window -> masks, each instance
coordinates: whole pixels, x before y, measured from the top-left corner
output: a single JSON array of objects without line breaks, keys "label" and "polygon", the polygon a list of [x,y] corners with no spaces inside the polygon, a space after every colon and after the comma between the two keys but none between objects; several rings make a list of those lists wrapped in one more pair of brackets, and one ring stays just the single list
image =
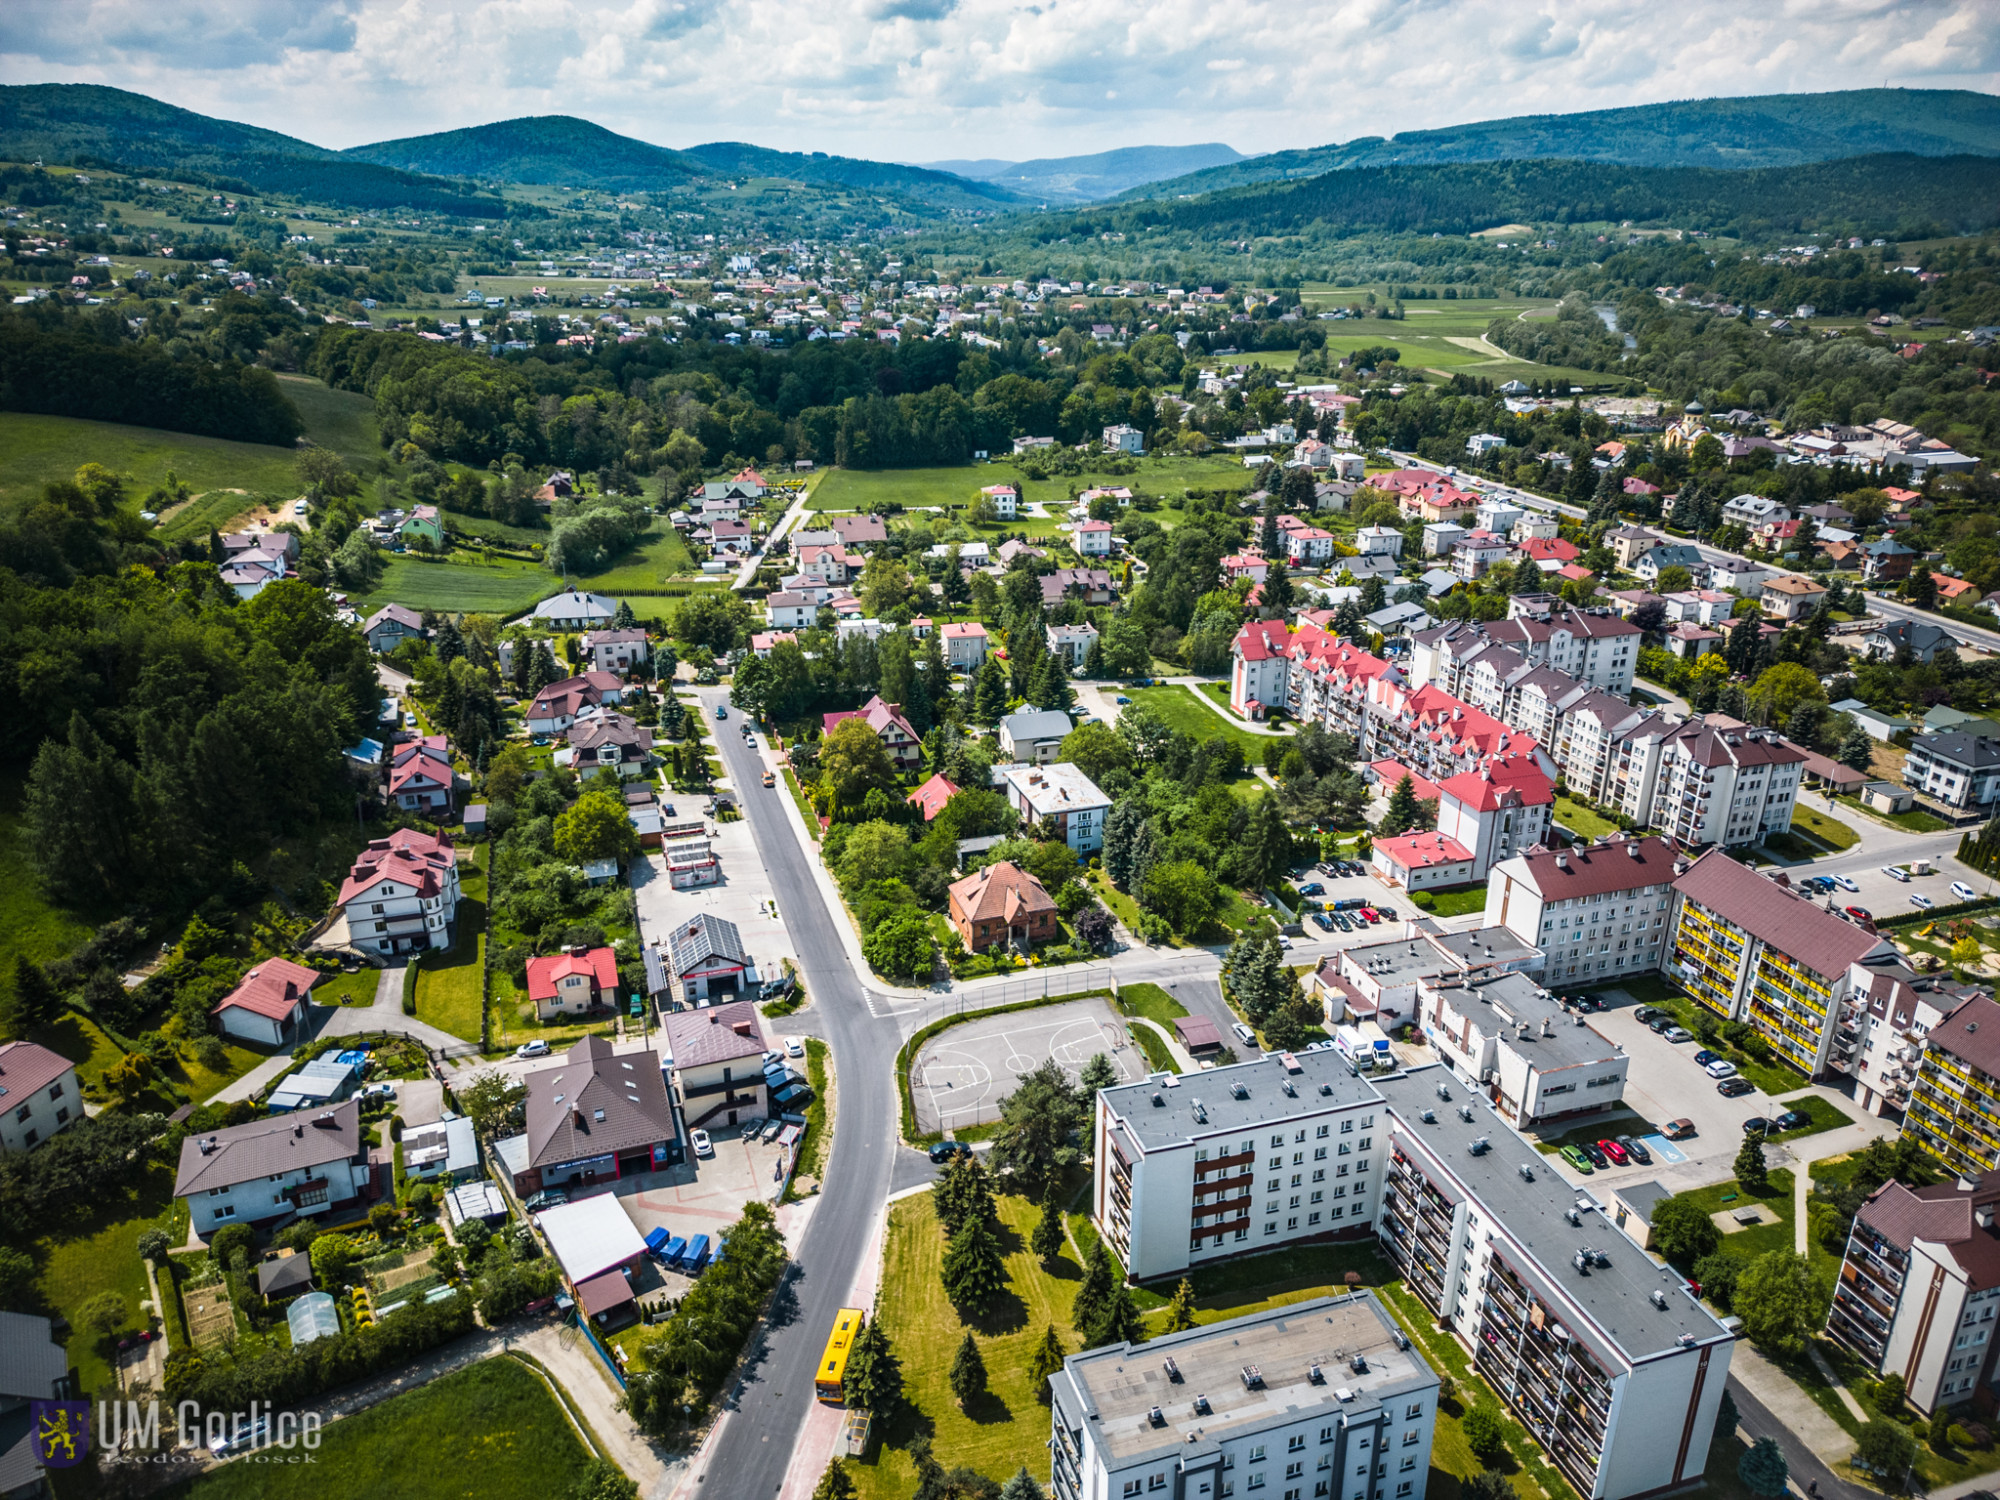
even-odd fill
[{"label": "window", "polygon": [[1372,1138],[1368,1137],[1363,1137],[1358,1144],[1358,1149],[1362,1152],[1366,1152],[1370,1150],[1372,1146]]},{"label": "window", "polygon": [[1149,1491],[1164,1489],[1167,1482],[1164,1473],[1154,1473],[1148,1477],[1147,1486]]},{"label": "window", "polygon": [[225,1205],[216,1208],[212,1214],[212,1218],[219,1221],[234,1218],[236,1211],[235,1205]]},{"label": "window", "polygon": [[1421,1404],[1412,1404],[1406,1408],[1405,1420],[1417,1420],[1422,1417],[1423,1411]]},{"label": "window", "polygon": [[38,1130],[31,1129],[23,1133],[23,1143],[24,1147],[31,1147],[38,1142]]},{"label": "window", "polygon": [[1327,1426],[1320,1429],[1319,1436],[1320,1443],[1327,1444],[1333,1442],[1335,1429],[1331,1426]]},{"label": "window", "polygon": [[1399,1468],[1399,1472],[1410,1472],[1415,1469],[1416,1459],[1412,1456],[1406,1456],[1401,1461]]},{"label": "window", "polygon": [[1275,1235],[1277,1231],[1277,1227],[1275,1221],[1268,1221],[1264,1226],[1264,1234],[1268,1236]]},{"label": "window", "polygon": [[1295,1434],[1288,1437],[1287,1452],[1297,1452],[1303,1449],[1305,1442],[1304,1434]]},{"label": "window", "polygon": [[1298,1225],[1298,1220],[1296,1216],[1292,1216],[1287,1219],[1286,1228],[1288,1232],[1297,1230]]},{"label": "window", "polygon": [[1341,1123],[1341,1134],[1348,1134],[1352,1133],[1354,1129],[1354,1121],[1351,1119],[1344,1119]]},{"label": "window", "polygon": [[1406,1447],[1415,1445],[1420,1440],[1420,1433],[1415,1429],[1404,1432],[1401,1444]]},{"label": "window", "polygon": [[1290,1179],[1290,1186],[1295,1188],[1301,1185],[1302,1179],[1302,1174],[1294,1173]]},{"label": "window", "polygon": [[1309,1214],[1308,1223],[1311,1225],[1317,1225],[1321,1222],[1322,1216],[1321,1212],[1316,1211]]},{"label": "window", "polygon": [[58,1125],[66,1123],[70,1117],[70,1112],[67,1106],[61,1106],[56,1113],[56,1121]]},{"label": "window", "polygon": [[1327,1151],[1325,1147],[1319,1147],[1315,1149],[1313,1160],[1318,1161],[1324,1161],[1327,1157]]},{"label": "window", "polygon": [[1320,1204],[1324,1198],[1324,1191],[1314,1191],[1311,1195],[1311,1202],[1314,1204]]},{"label": "window", "polygon": [[1265,1445],[1257,1445],[1251,1449],[1246,1462],[1254,1463],[1264,1461],[1266,1453]]},{"label": "window", "polygon": [[1325,1169],[1315,1169],[1312,1174],[1311,1180],[1316,1183],[1325,1182]]},{"label": "window", "polygon": [[63,1084],[59,1081],[50,1086],[48,1093],[48,1097],[52,1100],[60,1099],[63,1095]]},{"label": "window", "polygon": [[1274,1133],[1270,1139],[1270,1145],[1274,1148],[1281,1148],[1286,1144],[1285,1139],[1282,1133]]},{"label": "window", "polygon": [[1338,1155],[1345,1156],[1352,1154],[1350,1145],[1345,1142],[1340,1142],[1338,1148]]},{"label": "window", "polygon": [[1357,1175],[1366,1174],[1370,1169],[1370,1160],[1364,1159],[1357,1163],[1356,1168]]},{"label": "window", "polygon": [[22,1104],[16,1109],[14,1117],[17,1123],[24,1122],[29,1118],[31,1111],[31,1104]]},{"label": "window", "polygon": [[1330,1128],[1328,1124],[1320,1124],[1317,1128],[1316,1134],[1317,1138],[1324,1139],[1328,1137]]},{"label": "window", "polygon": [[1303,1471],[1302,1463],[1294,1462],[1287,1465],[1285,1479],[1290,1480],[1302,1477]]},{"label": "window", "polygon": [[1413,1492],[1413,1481],[1402,1481],[1397,1485],[1396,1495],[1399,1497],[1405,1497],[1410,1496]]},{"label": "window", "polygon": [[1125,1480],[1123,1487],[1123,1493],[1125,1497],[1138,1496],[1142,1491],[1142,1482],[1137,1479]]}]

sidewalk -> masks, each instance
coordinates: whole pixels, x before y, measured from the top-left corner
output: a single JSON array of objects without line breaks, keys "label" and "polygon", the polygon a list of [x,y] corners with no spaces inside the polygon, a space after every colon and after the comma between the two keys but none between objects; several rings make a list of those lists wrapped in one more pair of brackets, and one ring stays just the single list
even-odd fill
[{"label": "sidewalk", "polygon": [[1854,1453],[1856,1442],[1801,1389],[1794,1381],[1772,1365],[1747,1341],[1739,1339],[1733,1347],[1729,1373],[1743,1384],[1771,1413],[1830,1466]]},{"label": "sidewalk", "polygon": [[542,1323],[523,1336],[506,1341],[539,1361],[576,1404],[593,1433],[619,1468],[639,1485],[639,1494],[647,1500],[662,1500],[671,1493],[690,1463],[685,1455],[664,1455],[638,1429],[617,1403],[621,1395],[600,1360],[577,1331],[566,1326]]}]

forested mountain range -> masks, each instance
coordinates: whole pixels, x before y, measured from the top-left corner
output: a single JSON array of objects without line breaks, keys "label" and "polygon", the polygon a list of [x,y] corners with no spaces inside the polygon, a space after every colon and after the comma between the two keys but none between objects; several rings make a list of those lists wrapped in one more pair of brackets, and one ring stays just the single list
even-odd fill
[{"label": "forested mountain range", "polygon": [[1175,198],[1263,181],[1313,177],[1331,171],[1384,166],[1542,159],[1582,160],[1646,167],[1754,168],[1793,165],[1873,154],[1902,153],[1925,156],[2000,155],[2000,98],[1969,91],[1879,89],[1681,101],[1573,114],[1523,116],[1268,154],[1130,188],[1126,198]]}]

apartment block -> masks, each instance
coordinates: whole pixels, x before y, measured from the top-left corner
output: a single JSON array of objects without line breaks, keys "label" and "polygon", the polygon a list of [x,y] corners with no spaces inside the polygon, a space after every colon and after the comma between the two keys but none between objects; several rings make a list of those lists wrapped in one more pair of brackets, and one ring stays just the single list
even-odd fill
[{"label": "apartment block", "polygon": [[1903,1133],[1916,1140],[1950,1172],[1963,1176],[1977,1176],[2000,1170],[2000,1006],[1984,996],[1966,999],[1928,1029],[1914,1063],[1915,1075],[1906,1110]]},{"label": "apartment block", "polygon": [[1664,737],[1648,823],[1686,847],[1750,845],[1769,833],[1789,831],[1806,754],[1770,730],[1716,728],[1697,718],[1686,721]]},{"label": "apartment block", "polygon": [[1095,1125],[1094,1219],[1135,1280],[1154,1279],[1215,1259],[1350,1230],[1363,1233],[1372,1224],[1381,1105],[1379,1096],[1335,1051],[1278,1054],[1184,1078],[1169,1073],[1098,1093]]},{"label": "apartment block", "polygon": [[1238,1494],[1281,1500],[1424,1500],[1440,1381],[1371,1291],[1296,1304],[1153,1339],[1139,1347],[1121,1344],[1072,1355],[1051,1379],[1051,1490],[1060,1500],[1231,1499]]},{"label": "apartment block", "polygon": [[1426,1068],[1374,1081],[1388,1108],[1389,1136],[1379,1219],[1380,1242],[1410,1288],[1473,1354],[1475,1364],[1585,1500],[1618,1500],[1691,1486],[1701,1478],[1735,1338],[1688,1293],[1680,1277],[1647,1256],[1590,1195],[1571,1185],[1509,1129],[1486,1101],[1468,1091],[1443,1068]]},{"label": "apartment block", "polygon": [[1851,1001],[1856,972],[1901,963],[1898,951],[1886,940],[1802,896],[1787,883],[1760,874],[1712,848],[1674,879],[1677,902],[1668,972],[1698,1002],[1725,1019],[1748,1021],[1787,1061],[1811,1077],[1850,1067],[1861,1042],[1856,1020],[1864,1007]]},{"label": "apartment block", "polygon": [[1667,839],[1616,834],[1604,842],[1567,850],[1533,849],[1494,865],[1487,891],[1485,924],[1503,927],[1543,951],[1542,974],[1545,984],[1587,984],[1660,969],[1672,926],[1676,849]]},{"label": "apartment block", "polygon": [[1499,972],[1461,978],[1456,973],[1427,981],[1420,987],[1419,1024],[1425,1036],[1465,1082],[1476,1084],[1508,1124],[1521,1130],[1567,1117],[1597,1113],[1620,1104],[1628,1074],[1629,1056],[1589,1025],[1586,1017],[1561,1003],[1526,974]]},{"label": "apartment block", "polygon": [[1989,1399],[1998,1341],[1993,1336],[2000,1295],[2000,1231],[1995,1231],[1996,1204],[2000,1204],[2000,1174],[1912,1189],[1893,1181],[1878,1190],[1855,1217],[1826,1325],[1829,1334],[1855,1351],[1877,1374],[1901,1373],[1909,1401],[1924,1413],[1968,1401],[1983,1391]]},{"label": "apartment block", "polygon": [[1312,977],[1313,992],[1324,1002],[1329,1022],[1348,1016],[1377,1021],[1388,1030],[1417,1017],[1420,987],[1425,981],[1447,973],[1464,975],[1539,971],[1543,954],[1507,929],[1488,926],[1457,932],[1442,932],[1426,921],[1413,925],[1408,937],[1347,948],[1323,959]]}]

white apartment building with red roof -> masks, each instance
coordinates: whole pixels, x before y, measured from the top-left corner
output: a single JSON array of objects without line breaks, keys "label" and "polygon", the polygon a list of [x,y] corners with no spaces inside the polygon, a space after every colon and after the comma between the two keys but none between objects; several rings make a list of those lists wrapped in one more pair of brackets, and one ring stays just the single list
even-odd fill
[{"label": "white apartment building with red roof", "polygon": [[1229,706],[1240,718],[1262,719],[1270,709],[1287,707],[1291,633],[1283,620],[1252,621],[1243,626],[1234,641]]},{"label": "white apartment building with red roof", "polygon": [[1466,848],[1472,856],[1472,881],[1484,880],[1495,863],[1542,842],[1550,831],[1554,800],[1553,783],[1530,754],[1509,754],[1489,758],[1475,770],[1467,770],[1438,784],[1437,830]]},{"label": "white apartment building with red roof", "polygon": [[337,897],[344,911],[349,946],[386,956],[449,946],[461,887],[450,837],[401,828],[385,839],[372,840],[357,858]]}]

